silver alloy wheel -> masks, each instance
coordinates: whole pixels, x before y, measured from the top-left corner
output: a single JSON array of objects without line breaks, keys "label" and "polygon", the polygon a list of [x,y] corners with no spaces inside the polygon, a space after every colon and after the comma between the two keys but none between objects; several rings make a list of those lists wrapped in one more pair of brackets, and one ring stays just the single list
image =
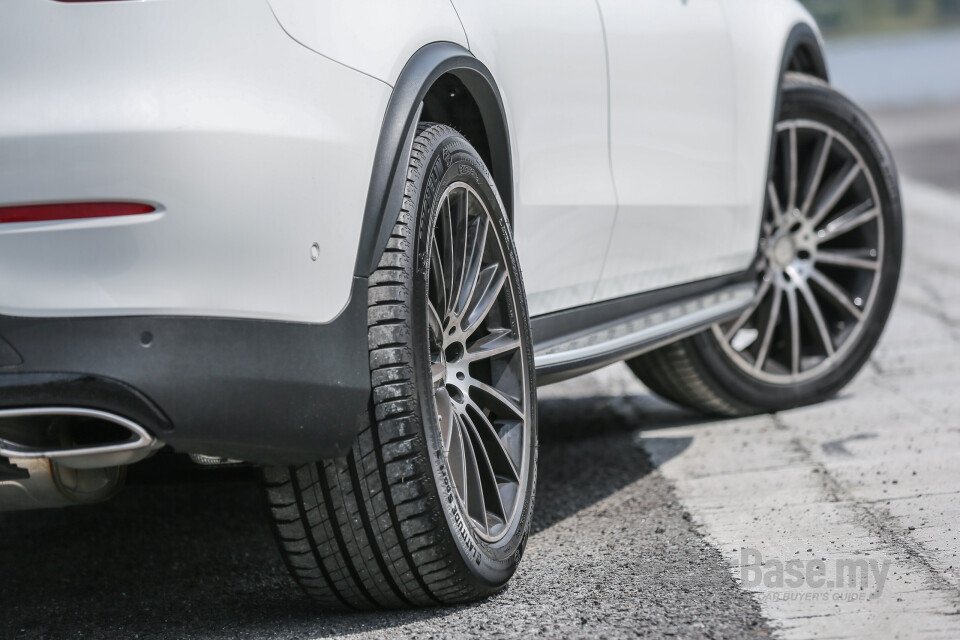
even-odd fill
[{"label": "silver alloy wheel", "polygon": [[434,396],[447,467],[459,498],[475,532],[487,542],[496,542],[510,530],[526,491],[530,437],[530,372],[521,347],[516,286],[507,267],[505,252],[493,227],[494,223],[481,196],[468,184],[457,182],[450,185],[441,196],[431,240],[428,274],[428,319],[431,368]]},{"label": "silver alloy wheel", "polygon": [[881,202],[874,179],[862,156],[841,133],[819,122],[803,119],[780,122],[776,129],[774,171],[769,182],[757,264],[759,287],[752,304],[735,320],[713,327],[713,333],[729,357],[750,376],[775,384],[793,384],[821,375],[843,360],[861,332],[873,307],[880,281],[883,261],[884,232]]}]

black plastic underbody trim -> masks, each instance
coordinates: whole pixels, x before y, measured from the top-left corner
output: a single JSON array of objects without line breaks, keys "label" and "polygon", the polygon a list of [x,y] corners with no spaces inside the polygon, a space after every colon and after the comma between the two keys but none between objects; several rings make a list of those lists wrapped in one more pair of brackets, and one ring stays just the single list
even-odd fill
[{"label": "black plastic underbody trim", "polygon": [[16,365],[22,363],[22,358],[12,346],[0,337],[0,366]]},{"label": "black plastic underbody trim", "polygon": [[22,355],[23,364],[0,367],[0,408],[59,405],[101,409],[132,419],[178,450],[242,459],[254,462],[291,464],[342,455],[349,449],[367,411],[370,394],[367,342],[367,279],[355,278],[349,306],[331,323],[321,324],[217,318],[161,317],[31,318],[0,316],[0,335]]},{"label": "black plastic underbody trim", "polygon": [[720,290],[728,286],[748,282],[755,278],[755,272],[751,269],[745,271],[642,293],[560,311],[531,318],[531,329],[535,352],[547,344],[556,342],[563,338],[581,333],[592,328],[628,318],[639,313],[669,304],[678,302]]},{"label": "black plastic underbody trim", "polygon": [[173,428],[166,415],[151,401],[141,393],[123,382],[111,378],[79,373],[24,372],[22,367],[16,367],[15,373],[9,373],[5,366],[0,373],[0,408],[39,407],[65,407],[94,408],[108,411],[129,419],[148,428],[155,433],[169,431]]},{"label": "black plastic underbody trim", "polygon": [[389,102],[383,122],[368,192],[355,271],[356,276],[367,277],[375,270],[400,211],[411,149],[424,98],[437,79],[448,73],[457,77],[464,85],[478,105],[487,135],[494,143],[490,145],[491,157],[490,171],[496,182],[508,216],[512,218],[512,169],[505,113],[499,91],[490,71],[466,49],[450,42],[439,42],[424,46],[413,55],[401,72]]}]

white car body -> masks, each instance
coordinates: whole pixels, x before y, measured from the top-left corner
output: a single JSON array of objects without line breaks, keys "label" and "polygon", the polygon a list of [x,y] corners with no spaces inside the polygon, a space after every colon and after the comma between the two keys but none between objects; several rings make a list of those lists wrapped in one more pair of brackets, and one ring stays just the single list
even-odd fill
[{"label": "white car body", "polygon": [[[374,153],[391,91],[407,59],[428,42],[452,42],[467,48],[495,77],[506,112],[514,174],[515,231],[533,315],[743,270],[755,253],[781,56],[792,27],[814,23],[795,1],[708,0],[662,3],[581,0],[543,1],[420,0],[414,3],[289,0],[160,0],[86,3],[10,0],[0,22],[0,72],[6,95],[0,106],[0,205],[56,201],[133,200],[158,204],[157,212],[146,216],[0,225],[0,313],[15,316],[60,317],[148,314],[212,316],[322,323],[331,321],[347,304]],[[318,261],[310,258],[314,241],[320,246]]]},{"label": "white car body", "polygon": [[[179,450],[259,460],[313,459],[342,452],[350,445],[371,390],[365,354],[365,285],[391,227],[402,192],[397,182],[418,117],[436,108],[445,81],[482,116],[481,125],[463,133],[486,157],[513,225],[533,324],[557,313],[744,272],[756,254],[780,79],[790,64],[825,77],[817,26],[796,0],[520,0],[99,0],[5,0],[0,10],[0,208],[55,203],[136,202],[155,209],[141,215],[0,223],[0,373],[42,376],[69,372],[149,408],[160,427],[145,427]],[[0,403],[4,406],[52,400],[39,386]],[[753,293],[721,299],[728,314]],[[593,358],[590,348],[571,343],[572,352]],[[562,357],[544,352],[542,362],[555,365]],[[90,409],[121,412],[106,401]],[[309,431],[302,426],[322,421],[326,429]],[[260,425],[273,424],[268,443]]]}]

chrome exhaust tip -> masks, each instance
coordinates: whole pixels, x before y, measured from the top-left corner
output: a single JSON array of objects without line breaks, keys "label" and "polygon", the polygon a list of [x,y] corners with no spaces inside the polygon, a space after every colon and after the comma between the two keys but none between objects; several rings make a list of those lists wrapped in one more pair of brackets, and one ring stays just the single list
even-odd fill
[{"label": "chrome exhaust tip", "polygon": [[0,511],[46,508],[95,503],[111,498],[122,489],[126,475],[126,466],[144,459],[164,445],[139,425],[127,419],[108,412],[82,408],[39,408],[0,409]]},{"label": "chrome exhaust tip", "polygon": [[125,418],[108,412],[83,408],[37,407],[0,410],[0,456],[18,459],[49,459],[63,466],[76,469],[89,469],[128,465],[146,458],[164,445],[139,425]]}]

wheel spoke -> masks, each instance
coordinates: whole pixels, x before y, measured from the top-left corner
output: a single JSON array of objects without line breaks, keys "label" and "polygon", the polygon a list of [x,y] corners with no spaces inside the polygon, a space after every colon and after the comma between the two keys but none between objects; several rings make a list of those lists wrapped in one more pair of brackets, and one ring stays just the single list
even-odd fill
[{"label": "wheel spoke", "polygon": [[469,217],[467,209],[466,191],[461,191],[457,197],[458,205],[456,213],[452,213],[455,207],[451,206],[451,217],[455,218],[453,263],[454,269],[452,291],[450,302],[450,312],[455,315],[459,314],[458,302],[461,297],[466,277],[468,254]]},{"label": "wheel spoke", "polygon": [[485,445],[490,460],[498,475],[514,482],[519,482],[520,474],[513,454],[508,449],[494,426],[476,403],[468,401],[467,406],[471,408],[471,413],[474,417],[473,422]]},{"label": "wheel spoke", "polygon": [[482,220],[477,229],[470,244],[470,252],[464,282],[466,287],[458,301],[457,308],[463,310],[462,315],[466,315],[466,311],[469,309],[478,289],[479,280],[481,275],[481,267],[489,228],[489,224],[486,220]]},{"label": "wheel spoke", "polygon": [[443,324],[437,311],[432,302],[428,301],[427,305],[428,307],[428,328],[438,342],[442,341],[443,333]]},{"label": "wheel spoke", "polygon": [[798,174],[797,130],[795,125],[789,129],[788,140],[789,138],[789,169],[788,192],[788,201],[785,211],[790,212],[794,211],[797,205]]},{"label": "wheel spoke", "polygon": [[466,484],[467,476],[466,445],[464,441],[462,428],[455,413],[450,411],[450,442],[447,454],[448,465],[453,481],[457,488],[462,499],[466,502],[467,496],[467,489]]},{"label": "wheel spoke", "polygon": [[833,220],[817,233],[817,241],[821,244],[828,242],[857,228],[868,222],[877,218],[879,214],[879,210],[873,206],[873,202],[868,200],[847,212],[839,216]]},{"label": "wheel spoke", "polygon": [[[447,284],[445,279],[443,263],[440,252],[439,246],[436,238],[431,242],[430,273],[432,279],[431,284],[431,290],[435,292],[434,301],[438,307],[444,310],[444,315],[446,315],[448,306],[447,299]],[[431,304],[431,311],[437,316],[436,308]]]},{"label": "wheel spoke", "polygon": [[876,260],[862,257],[863,253],[860,251],[856,252],[838,251],[819,250],[816,255],[815,261],[819,263],[865,270],[875,271],[879,269],[880,263]]},{"label": "wheel spoke", "polygon": [[851,301],[849,297],[839,286],[823,273],[816,269],[811,272],[811,279],[832,298],[835,303],[840,307],[844,309],[854,317],[859,320],[862,315],[862,311]]},{"label": "wheel spoke", "polygon": [[791,375],[799,375],[800,347],[800,337],[799,314],[797,295],[796,289],[788,287],[785,291],[787,301],[790,332],[790,341]]},{"label": "wheel spoke", "polygon": [[725,340],[729,343],[743,327],[757,309],[772,286],[770,280],[764,280],[758,289],[749,307],[743,311],[736,321],[724,336]]},{"label": "wheel spoke", "polygon": [[764,220],[761,225],[761,238],[768,238],[772,236],[774,229],[774,225],[768,221]]},{"label": "wheel spoke", "polygon": [[442,362],[431,362],[431,374],[434,387],[436,387],[445,380],[446,372],[445,364]]},{"label": "wheel spoke", "polygon": [[442,257],[445,288],[445,307],[443,311],[444,316],[451,312],[454,281],[454,264],[455,247],[452,212],[449,205],[448,197],[444,202],[439,217],[439,222],[443,222],[441,231],[443,243]]},{"label": "wheel spoke", "polygon": [[782,298],[782,290],[777,286],[774,291],[771,308],[756,361],[754,366],[756,370],[762,370],[768,355],[770,346],[774,332],[779,320],[779,316]]},{"label": "wheel spoke", "polygon": [[452,438],[454,429],[453,408],[451,399],[449,394],[445,387],[441,386],[435,390],[435,397],[438,413],[438,419],[441,432],[441,436],[445,452],[449,456],[451,452]]},{"label": "wheel spoke", "polygon": [[834,184],[825,200],[819,204],[816,212],[811,220],[812,226],[816,227],[833,209],[847,191],[852,183],[861,174],[861,168],[859,164],[855,164]]},{"label": "wheel spoke", "polygon": [[[486,510],[505,521],[507,516],[499,490],[499,482],[490,459],[485,442],[476,426],[468,414],[464,413],[460,416],[466,426],[473,442],[475,455],[478,462],[478,474],[481,480],[481,490],[483,491]],[[489,516],[485,513],[485,520],[489,529]]]},{"label": "wheel spoke", "polygon": [[828,358],[834,355],[835,349],[820,308],[812,291],[805,281],[799,280],[798,287],[813,319],[816,330],[826,351]]},{"label": "wheel spoke", "polygon": [[487,318],[499,297],[507,278],[506,270],[494,264],[484,268],[479,279],[478,288],[480,292],[476,299],[472,309],[465,310],[463,315],[465,319],[461,321],[461,329],[466,339],[473,334],[476,330]]},{"label": "wheel spoke", "polygon": [[802,215],[807,216],[814,200],[819,191],[823,176],[834,138],[832,131],[827,133],[825,137],[820,143],[819,153],[815,154],[813,170],[808,185],[805,199],[801,207]]},{"label": "wheel spoke", "polygon": [[487,511],[480,473],[479,463],[475,446],[461,415],[456,413],[456,419],[460,429],[465,455],[465,479],[466,489],[464,493],[466,510],[471,517],[483,526],[484,530],[489,534],[489,528],[486,511]]},{"label": "wheel spoke", "polygon": [[[516,400],[508,396],[495,387],[475,379],[472,379],[470,383],[473,388],[479,391],[487,398],[487,402],[481,402],[474,398],[474,402],[495,412],[513,414],[508,417],[525,419],[525,413]],[[502,416],[505,418],[509,416]]]},{"label": "wheel spoke", "polygon": [[515,338],[509,329],[497,329],[485,336],[468,347],[464,360],[472,362],[495,357],[514,351],[520,348],[521,344],[519,339]]},{"label": "wheel spoke", "polygon": [[772,180],[768,182],[767,192],[769,201],[773,215],[773,222],[775,226],[780,225],[784,214],[779,201],[774,182]]}]

